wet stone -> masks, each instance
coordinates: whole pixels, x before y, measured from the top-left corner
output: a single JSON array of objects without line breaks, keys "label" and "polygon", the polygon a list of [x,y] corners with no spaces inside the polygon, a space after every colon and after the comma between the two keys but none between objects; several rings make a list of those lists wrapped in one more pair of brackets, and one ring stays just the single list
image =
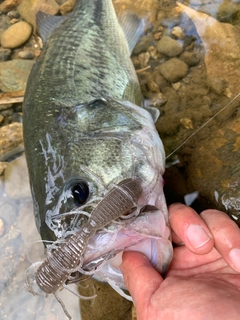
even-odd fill
[{"label": "wet stone", "polygon": [[20,17],[20,15],[18,11],[16,10],[12,10],[14,11],[9,11],[7,15],[10,19],[19,19]]},{"label": "wet stone", "polygon": [[19,22],[19,20],[15,18],[11,19],[10,22],[11,24],[15,24],[15,23]]},{"label": "wet stone", "polygon": [[158,43],[157,48],[158,52],[159,52],[168,56],[168,57],[172,57],[177,56],[183,51],[183,47],[182,44],[168,36],[163,36],[159,42]]},{"label": "wet stone", "polygon": [[240,13],[239,3],[231,3],[235,1],[224,1],[219,7],[216,16],[219,21],[227,23],[235,21],[239,19],[239,11]]},{"label": "wet stone", "polygon": [[153,96],[151,99],[151,106],[155,107],[157,108],[161,106],[165,103],[166,103],[167,99],[162,93],[158,93],[154,95]]},{"label": "wet stone", "polygon": [[194,129],[193,123],[191,119],[187,118],[184,118],[180,119],[180,122],[184,127],[185,128],[188,130]]},{"label": "wet stone", "polygon": [[23,139],[22,128],[22,124],[18,123],[13,123],[8,125],[7,125],[0,128],[0,161],[4,161],[16,154],[23,151]]},{"label": "wet stone", "polygon": [[172,36],[173,34],[176,38],[180,39],[184,39],[185,38],[185,34],[183,30],[178,26],[177,26],[173,28],[172,31]]},{"label": "wet stone", "polygon": [[20,0],[6,0],[4,1],[0,1],[3,2],[0,6],[0,13],[1,11],[4,12],[8,12],[8,11],[16,9],[17,5],[22,1]]},{"label": "wet stone", "polygon": [[1,112],[1,114],[5,117],[7,117],[12,116],[13,112],[13,109],[8,109]]},{"label": "wet stone", "polygon": [[15,112],[14,114],[13,112],[12,119],[13,122],[17,122],[22,123],[22,113],[19,113]]},{"label": "wet stone", "polygon": [[59,9],[60,13],[63,15],[67,14],[67,13],[71,12],[74,7],[75,4],[75,0],[66,0],[68,1],[64,1],[64,3],[62,3]]},{"label": "wet stone", "polygon": [[31,25],[24,21],[21,21],[14,24],[3,33],[1,37],[1,43],[2,47],[11,49],[16,48],[20,46],[26,42],[29,38],[32,32],[32,29]]},{"label": "wet stone", "polygon": [[9,60],[11,55],[11,50],[9,49],[0,48],[0,62]]},{"label": "wet stone", "polygon": [[34,59],[34,57],[35,57],[33,52],[31,51],[21,51],[18,53],[18,57],[22,59]]},{"label": "wet stone", "polygon": [[189,67],[194,66],[198,64],[200,60],[200,56],[196,53],[194,52],[190,52],[186,51],[182,53],[179,58],[185,62]]},{"label": "wet stone", "polygon": [[5,109],[10,109],[12,106],[12,104],[0,104],[0,111],[7,110]]},{"label": "wet stone", "polygon": [[165,78],[161,75],[160,71],[160,67],[157,67],[154,71],[153,75],[154,79],[154,80],[158,86],[160,90],[161,90],[168,86],[168,84]]},{"label": "wet stone", "polygon": [[0,89],[4,92],[9,92],[16,91],[25,90],[28,77],[32,68],[34,61],[30,60],[25,60],[17,59],[19,60],[14,60],[2,62],[0,62]]},{"label": "wet stone", "polygon": [[34,5],[30,5],[29,1],[27,0],[23,0],[18,7],[18,11],[23,19],[28,22],[31,26],[33,26],[34,31],[36,31],[37,27],[36,26],[36,13],[39,11],[52,15],[56,15],[58,13],[59,7],[55,0],[41,1],[40,0],[34,1]]},{"label": "wet stone", "polygon": [[11,26],[9,18],[5,15],[0,15],[1,19],[0,20],[0,39],[2,35],[10,26]]},{"label": "wet stone", "polygon": [[177,91],[181,88],[181,83],[179,82],[175,82],[177,83],[173,83],[172,86],[176,92]]},{"label": "wet stone", "polygon": [[181,21],[181,17],[179,16],[172,16],[174,17],[167,18],[163,20],[162,25],[162,26],[170,28],[172,28],[178,25]]},{"label": "wet stone", "polygon": [[148,47],[149,47],[155,44],[154,38],[152,38],[148,36],[143,36],[140,41],[141,42],[138,42],[133,51],[133,55],[139,55],[139,54],[147,51]]},{"label": "wet stone", "polygon": [[140,64],[141,69],[142,68],[146,67],[150,57],[150,53],[148,52],[143,52],[145,53],[141,53],[138,57],[138,60]]},{"label": "wet stone", "polygon": [[172,83],[178,82],[188,74],[188,67],[186,63],[181,60],[177,58],[173,58],[163,63],[160,67],[160,71],[162,75],[163,75],[165,79]]}]

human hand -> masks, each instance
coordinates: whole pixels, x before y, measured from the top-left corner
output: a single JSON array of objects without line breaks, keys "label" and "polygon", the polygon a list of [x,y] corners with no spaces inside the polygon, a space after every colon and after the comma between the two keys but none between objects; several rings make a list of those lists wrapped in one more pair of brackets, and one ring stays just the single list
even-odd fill
[{"label": "human hand", "polygon": [[179,244],[183,241],[184,245],[174,248],[174,256],[168,272],[164,279],[152,266],[146,257],[138,252],[124,252],[121,269],[123,273],[126,285],[133,298],[137,313],[137,320],[168,320],[173,319],[182,320],[191,319],[198,320],[229,319],[234,320],[240,319],[240,231],[238,227],[225,213],[215,210],[206,210],[199,215],[192,209],[182,204],[175,204],[169,207],[169,214],[172,231],[173,243]]}]

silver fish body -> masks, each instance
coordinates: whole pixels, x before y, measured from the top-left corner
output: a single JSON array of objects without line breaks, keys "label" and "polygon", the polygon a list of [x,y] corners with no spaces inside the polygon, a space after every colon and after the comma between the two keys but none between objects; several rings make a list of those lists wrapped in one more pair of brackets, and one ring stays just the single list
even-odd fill
[{"label": "silver fish body", "polygon": [[[80,230],[99,201],[116,185],[127,178],[140,178],[143,194],[137,202],[138,216],[123,220],[119,224],[114,221],[91,238],[90,244],[84,254],[84,266],[97,265],[99,257],[111,257],[111,271],[102,271],[94,275],[121,287],[125,287],[119,268],[112,261],[124,250],[136,249],[145,253],[160,272],[164,272],[171,260],[172,252],[165,199],[163,194],[164,150],[161,141],[155,128],[153,119],[149,111],[143,108],[140,88],[134,68],[131,61],[129,45],[117,19],[111,0],[82,0],[77,2],[74,11],[66,17],[48,17],[40,13],[40,32],[44,41],[43,51],[33,68],[29,78],[24,103],[24,140],[35,213],[36,223],[43,240],[51,240],[64,239]],[[114,277],[117,269],[118,279]],[[146,244],[143,250],[142,243]]]}]

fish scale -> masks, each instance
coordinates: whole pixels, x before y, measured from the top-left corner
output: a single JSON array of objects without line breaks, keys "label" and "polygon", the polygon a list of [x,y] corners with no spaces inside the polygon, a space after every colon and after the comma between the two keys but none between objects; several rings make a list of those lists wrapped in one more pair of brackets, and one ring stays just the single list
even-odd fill
[{"label": "fish scale", "polygon": [[[34,206],[34,213],[37,227],[47,247],[50,241],[64,242],[63,248],[55,250],[37,272],[40,284],[46,292],[55,293],[70,277],[72,263],[76,271],[85,274],[91,271],[95,278],[106,281],[115,288],[125,288],[122,272],[114,262],[115,256],[127,249],[138,250],[146,255],[159,272],[165,273],[172,257],[172,248],[168,223],[168,215],[163,193],[163,179],[165,152],[154,124],[159,115],[158,110],[150,107],[143,108],[139,82],[130,57],[130,53],[143,31],[143,21],[134,14],[128,13],[120,19],[122,28],[117,20],[111,0],[78,0],[73,12],[65,17],[52,17],[42,13],[37,13],[37,21],[43,42],[43,49],[32,70],[28,82],[24,100],[23,113],[24,143]],[[134,198],[134,188],[132,184],[120,196],[121,184],[125,180],[138,181],[142,194]],[[62,262],[66,258],[71,268],[66,272],[62,267],[54,281],[50,283],[54,273],[54,261]],[[86,220],[96,225],[95,235],[85,236],[83,232]],[[69,247],[71,254],[67,257],[63,256]],[[78,255],[75,249],[78,244],[81,246]],[[49,282],[51,287],[50,291],[46,288]],[[100,206],[104,211],[95,211]],[[120,223],[113,221],[121,217]],[[117,194],[111,194],[111,190],[115,190]]]},{"label": "fish scale", "polygon": [[[131,62],[123,58],[130,53],[129,52],[125,38],[121,30],[116,29],[115,14],[112,9],[105,5],[105,13],[99,14],[98,25],[93,18],[95,12],[99,12],[99,1],[87,3],[84,1],[76,7],[76,8],[70,19],[63,22],[53,33],[49,38],[49,42],[44,48],[38,64],[39,86],[43,85],[47,78],[51,80],[51,86],[54,87],[54,94],[57,90],[58,96],[53,103],[53,107],[58,104],[71,107],[81,102],[88,101],[101,94],[108,96],[114,92],[115,98],[124,98],[135,103],[136,95],[140,97],[140,88]],[[46,99],[50,99],[52,95],[53,91],[50,86],[49,90],[41,93],[41,98]],[[79,10],[86,5],[86,15]],[[56,67],[52,69],[52,60],[54,56]],[[62,90],[63,85],[66,89],[63,97]],[[40,97],[36,94],[37,103]],[[122,46],[115,46],[120,42]],[[81,72],[76,72],[76,70],[81,70]],[[101,23],[106,20],[108,22]],[[88,72],[91,68],[92,72]]]}]

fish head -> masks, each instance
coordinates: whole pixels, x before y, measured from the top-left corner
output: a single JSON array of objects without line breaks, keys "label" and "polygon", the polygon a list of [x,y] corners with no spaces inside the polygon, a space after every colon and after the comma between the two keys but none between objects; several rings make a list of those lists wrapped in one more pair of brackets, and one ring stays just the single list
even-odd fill
[{"label": "fish head", "polygon": [[[119,286],[124,287],[121,271],[117,268],[117,280],[115,276],[116,261],[124,250],[136,250],[151,253],[150,259],[159,271],[165,272],[172,255],[167,210],[163,190],[163,178],[165,153],[162,143],[155,128],[153,119],[149,112],[128,101],[99,98],[88,103],[84,103],[77,106],[70,111],[64,109],[58,117],[59,128],[45,134],[45,139],[39,142],[40,154],[38,158],[39,166],[44,167],[42,180],[30,176],[38,226],[43,240],[55,240],[68,237],[80,230],[88,220],[93,210],[112,188],[125,179],[139,179],[143,191],[137,202],[138,214],[129,218],[119,221],[113,221],[102,230],[96,230],[96,235],[89,240],[89,244],[85,253],[84,264],[82,272],[94,272],[96,277],[106,281],[114,281]],[[95,271],[99,268],[99,260],[101,266],[105,266],[100,273]]]}]

